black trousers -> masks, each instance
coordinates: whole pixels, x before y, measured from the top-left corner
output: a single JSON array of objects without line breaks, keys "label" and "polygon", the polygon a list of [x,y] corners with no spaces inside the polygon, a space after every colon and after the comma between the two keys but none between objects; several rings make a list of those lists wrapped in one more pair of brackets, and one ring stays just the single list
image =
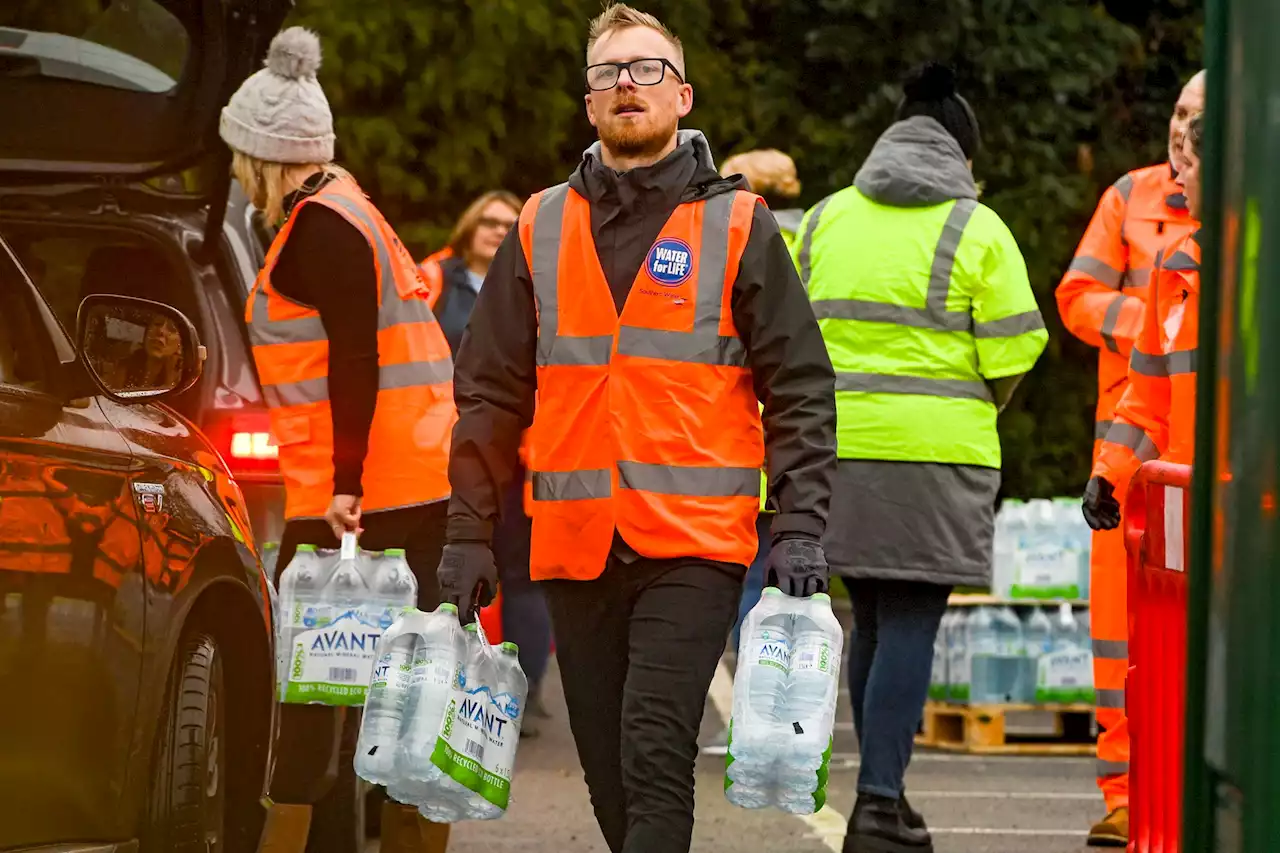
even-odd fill
[{"label": "black trousers", "polygon": [[736,617],[745,567],[698,560],[640,560],[626,564],[611,556],[601,577],[592,581],[543,581],[551,612],[570,723],[599,826],[612,853],[688,853],[694,820],[694,769],[698,752],[697,739],[710,683]]},{"label": "black trousers", "polygon": [[[306,850],[310,853],[361,853],[365,827],[358,822],[357,797],[359,787],[353,764],[360,720],[359,708],[347,709],[345,716],[327,705],[281,705],[280,740],[271,791],[273,798],[282,803],[312,803],[313,815]],[[364,528],[358,544],[369,551],[404,548],[406,559],[418,583],[418,608],[432,611],[439,603],[439,587],[436,574],[444,544],[448,500],[431,504],[368,514],[361,520]],[[326,522],[320,519],[288,521],[283,532],[276,572],[276,582],[301,543],[335,550],[340,544]],[[331,776],[334,759],[331,749],[336,737],[339,745],[336,761],[336,779]],[[341,733],[334,733],[340,719],[344,720]]]}]

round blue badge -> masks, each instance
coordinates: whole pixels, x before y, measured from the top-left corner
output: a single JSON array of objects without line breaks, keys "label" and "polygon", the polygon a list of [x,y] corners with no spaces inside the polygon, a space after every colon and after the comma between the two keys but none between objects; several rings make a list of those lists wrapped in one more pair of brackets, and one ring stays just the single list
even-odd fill
[{"label": "round blue badge", "polygon": [[670,287],[675,287],[685,282],[692,273],[692,248],[685,241],[675,238],[663,238],[656,242],[647,256],[645,266],[650,277],[660,284]]}]

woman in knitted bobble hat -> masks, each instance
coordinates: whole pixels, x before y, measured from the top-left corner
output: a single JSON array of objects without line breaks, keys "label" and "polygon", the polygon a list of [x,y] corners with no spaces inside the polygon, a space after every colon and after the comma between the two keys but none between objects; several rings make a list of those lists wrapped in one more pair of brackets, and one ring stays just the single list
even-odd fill
[{"label": "woman in knitted bobble hat", "polygon": [[[279,33],[270,45],[265,67],[246,80],[221,113],[220,134],[233,151],[233,171],[253,203],[273,225],[281,225],[247,301],[246,322],[285,486],[285,520],[275,580],[302,544],[335,550],[346,533],[358,534],[360,547],[374,552],[401,548],[418,584],[417,606],[432,611],[440,603],[436,569],[441,559],[450,491],[447,474],[449,438],[455,418],[450,348],[424,298],[418,268],[391,227],[348,172],[333,164],[334,138],[331,110],[316,76],[321,64],[320,44],[315,34],[296,26]],[[316,750],[331,742],[338,715],[331,708],[286,703],[281,711],[282,743],[276,776],[282,785],[277,800],[315,787]],[[308,853],[358,853],[357,784],[350,757],[338,762],[339,777],[313,809]],[[371,670],[317,660],[305,665],[300,679],[281,686],[285,697],[315,698],[331,687],[336,672],[343,685],[368,684]],[[416,810],[387,800],[383,806],[383,828],[412,827],[409,851],[426,842],[417,831]],[[348,715],[343,733],[344,755],[356,751],[356,716]]]}]

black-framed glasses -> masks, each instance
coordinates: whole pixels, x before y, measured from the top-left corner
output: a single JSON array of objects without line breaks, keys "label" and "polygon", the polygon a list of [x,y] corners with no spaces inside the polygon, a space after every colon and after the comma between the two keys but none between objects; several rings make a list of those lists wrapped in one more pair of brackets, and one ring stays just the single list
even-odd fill
[{"label": "black-framed glasses", "polygon": [[631,79],[636,85],[649,86],[656,85],[662,81],[668,67],[681,83],[686,82],[677,68],[666,58],[642,58],[626,62],[597,64],[586,67],[585,76],[588,88],[593,91],[605,91],[613,88],[619,83],[622,70],[626,69]]}]

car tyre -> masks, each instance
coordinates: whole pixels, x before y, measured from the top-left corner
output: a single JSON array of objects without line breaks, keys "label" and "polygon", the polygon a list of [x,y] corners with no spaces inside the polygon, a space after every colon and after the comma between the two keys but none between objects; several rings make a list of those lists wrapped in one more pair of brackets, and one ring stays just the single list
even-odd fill
[{"label": "car tyre", "polygon": [[225,687],[223,664],[216,640],[209,633],[195,632],[183,639],[171,673],[158,738],[148,817],[147,851],[157,853],[225,853],[227,846],[226,824],[228,767],[226,758]]}]

